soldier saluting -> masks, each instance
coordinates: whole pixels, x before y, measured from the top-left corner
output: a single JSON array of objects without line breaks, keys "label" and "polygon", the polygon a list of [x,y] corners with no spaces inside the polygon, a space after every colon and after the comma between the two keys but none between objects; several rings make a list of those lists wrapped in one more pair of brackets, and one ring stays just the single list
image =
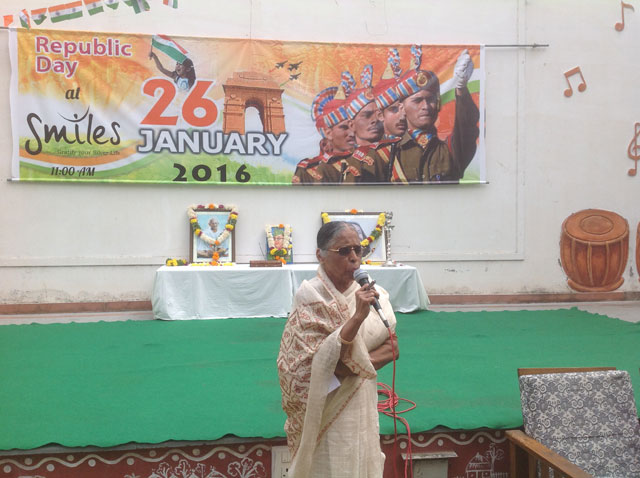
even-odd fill
[{"label": "soldier saluting", "polygon": [[479,133],[478,124],[479,112],[467,88],[467,83],[473,72],[473,63],[466,48],[459,56],[454,69],[455,96],[456,100],[453,134],[445,141],[438,138],[435,124],[440,110],[440,86],[438,78],[432,71],[420,69],[421,57],[421,47],[413,46],[411,50],[415,67],[411,69],[400,78],[397,87],[397,92],[405,112],[408,129],[398,143],[390,164],[390,181],[402,184],[436,182],[456,182],[463,177],[466,168],[474,157],[476,150],[476,143]]}]

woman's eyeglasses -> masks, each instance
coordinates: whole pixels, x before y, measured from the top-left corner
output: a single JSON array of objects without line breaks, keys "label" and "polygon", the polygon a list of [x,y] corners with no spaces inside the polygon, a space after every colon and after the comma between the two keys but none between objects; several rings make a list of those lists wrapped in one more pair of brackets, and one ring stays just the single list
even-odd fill
[{"label": "woman's eyeglasses", "polygon": [[354,245],[356,246],[347,246],[341,247],[337,249],[327,249],[328,251],[335,252],[342,256],[348,256],[351,252],[352,251],[359,257],[362,253],[362,246],[358,245]]}]

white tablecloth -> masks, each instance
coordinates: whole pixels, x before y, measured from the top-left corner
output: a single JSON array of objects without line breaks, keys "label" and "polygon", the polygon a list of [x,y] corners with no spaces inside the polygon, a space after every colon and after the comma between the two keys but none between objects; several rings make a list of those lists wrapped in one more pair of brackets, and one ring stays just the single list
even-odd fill
[{"label": "white tablecloth", "polygon": [[[181,267],[161,267],[156,272],[152,297],[152,305],[155,318],[172,320],[187,319],[205,319],[251,317],[286,317],[290,309],[294,295],[301,282],[316,276],[317,264],[295,264],[276,268],[253,268],[248,265]],[[426,308],[429,301],[420,277],[414,267],[402,265],[394,267],[362,266],[378,284],[389,292],[394,311],[409,312]]]}]

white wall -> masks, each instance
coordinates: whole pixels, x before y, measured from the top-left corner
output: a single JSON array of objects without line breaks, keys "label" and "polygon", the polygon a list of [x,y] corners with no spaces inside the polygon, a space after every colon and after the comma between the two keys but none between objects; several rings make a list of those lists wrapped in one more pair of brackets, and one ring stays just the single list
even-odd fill
[{"label": "white wall", "polygon": [[[135,16],[129,7],[59,24],[66,29],[331,42],[404,43],[550,44],[548,48],[486,48],[486,149],[488,185],[390,188],[358,187],[293,188],[184,185],[56,184],[0,181],[0,303],[149,300],[155,270],[168,257],[188,257],[187,205],[194,203],[235,203],[240,211],[236,240],[238,263],[261,257],[265,223],[292,223],[296,261],[312,261],[320,212],[355,208],[370,211],[393,210],[392,257],[418,267],[429,294],[561,293],[570,291],[559,263],[560,224],[569,214],[588,207],[616,211],[630,223],[630,255],[621,291],[640,291],[635,262],[635,233],[640,217],[640,178],[626,175],[633,163],[626,155],[635,122],[640,120],[637,51],[640,40],[640,5],[626,12],[626,28],[618,33],[613,26],[620,18],[620,5],[606,0],[510,0],[394,0],[270,0],[256,1],[181,0],[178,11],[163,6],[160,0],[150,0],[152,11]],[[12,145],[9,106],[10,69],[6,30],[0,33],[0,123],[0,177],[10,179]],[[564,72],[580,65],[588,85],[587,90],[566,99]],[[20,7],[29,9],[59,4],[53,0],[23,0]]]}]

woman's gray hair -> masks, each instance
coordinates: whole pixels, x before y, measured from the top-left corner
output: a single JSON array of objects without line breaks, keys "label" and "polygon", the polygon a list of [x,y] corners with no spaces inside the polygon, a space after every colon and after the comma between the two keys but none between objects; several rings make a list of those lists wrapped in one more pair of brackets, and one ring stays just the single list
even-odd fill
[{"label": "woman's gray hair", "polygon": [[337,235],[345,228],[351,228],[357,232],[354,226],[350,223],[342,221],[332,221],[322,225],[317,235],[317,247],[321,252],[324,257],[328,249]]}]

